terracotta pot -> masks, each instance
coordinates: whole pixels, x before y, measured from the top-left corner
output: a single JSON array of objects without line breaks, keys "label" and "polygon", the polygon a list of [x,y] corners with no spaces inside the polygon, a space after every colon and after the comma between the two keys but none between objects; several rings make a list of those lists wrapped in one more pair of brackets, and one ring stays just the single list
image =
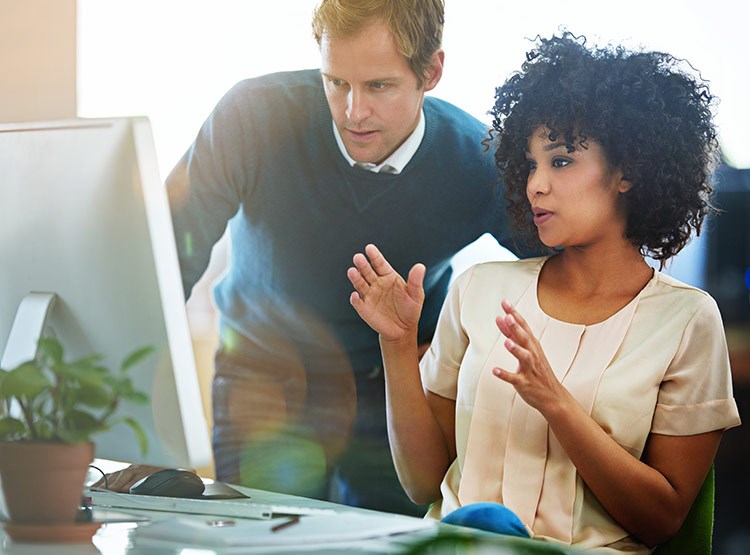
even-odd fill
[{"label": "terracotta pot", "polygon": [[16,441],[12,442],[0,442],[0,476],[9,518],[12,522],[28,524],[69,524],[75,521],[80,503],[84,481],[89,465],[93,461],[94,447],[93,443],[66,444],[50,442]]}]

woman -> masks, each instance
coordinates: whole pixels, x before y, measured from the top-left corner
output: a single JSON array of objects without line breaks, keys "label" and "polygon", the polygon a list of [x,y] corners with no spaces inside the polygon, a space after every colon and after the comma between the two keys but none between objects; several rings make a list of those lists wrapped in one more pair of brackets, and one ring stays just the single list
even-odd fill
[{"label": "woman", "polygon": [[518,516],[531,536],[583,547],[643,553],[677,533],[711,465],[724,429],[739,424],[721,316],[711,296],[651,268],[645,255],[665,264],[699,230],[708,208],[717,142],[711,111],[713,99],[705,84],[666,53],[587,48],[584,39],[567,34],[539,41],[522,68],[497,89],[492,137],[497,147],[495,158],[504,178],[506,199],[516,224],[552,250],[549,256],[520,261],[481,264],[466,271],[451,287],[430,349],[418,364],[416,332],[423,295],[424,266],[416,263],[404,282],[373,244],[357,255],[347,275],[356,289],[350,301],[361,317],[379,334],[385,369],[391,450],[402,484],[415,503],[435,502],[429,514],[438,519],[463,506],[486,501],[501,503]]}]

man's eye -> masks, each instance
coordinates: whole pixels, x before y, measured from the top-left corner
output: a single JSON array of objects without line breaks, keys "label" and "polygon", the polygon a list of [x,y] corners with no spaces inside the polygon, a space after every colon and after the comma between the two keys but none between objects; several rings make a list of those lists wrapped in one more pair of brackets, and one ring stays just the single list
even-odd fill
[{"label": "man's eye", "polygon": [[387,84],[382,82],[373,82],[372,84],[372,88],[380,90],[381,89],[385,89],[387,86]]},{"label": "man's eye", "polygon": [[330,78],[329,81],[331,85],[335,87],[339,87],[343,85],[344,83],[344,81],[340,79]]}]

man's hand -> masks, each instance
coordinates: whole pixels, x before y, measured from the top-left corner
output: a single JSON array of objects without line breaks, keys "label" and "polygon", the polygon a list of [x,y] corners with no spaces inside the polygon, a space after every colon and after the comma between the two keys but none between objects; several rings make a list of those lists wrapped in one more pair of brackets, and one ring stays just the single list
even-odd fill
[{"label": "man's hand", "polygon": [[353,256],[354,267],[347,269],[347,276],[356,290],[350,295],[350,302],[362,319],[385,340],[391,341],[400,339],[408,333],[416,330],[424,298],[423,282],[425,273],[425,265],[415,264],[410,271],[406,281],[394,270],[374,244],[368,244],[365,249],[366,256],[360,252]]}]

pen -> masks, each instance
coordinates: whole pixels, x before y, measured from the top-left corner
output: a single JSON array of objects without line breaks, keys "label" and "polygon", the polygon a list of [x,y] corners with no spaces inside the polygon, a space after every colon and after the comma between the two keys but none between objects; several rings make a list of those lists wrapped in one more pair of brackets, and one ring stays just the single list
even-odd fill
[{"label": "pen", "polygon": [[300,520],[299,516],[296,516],[276,525],[271,528],[271,532],[275,533],[280,531],[299,522]]}]

